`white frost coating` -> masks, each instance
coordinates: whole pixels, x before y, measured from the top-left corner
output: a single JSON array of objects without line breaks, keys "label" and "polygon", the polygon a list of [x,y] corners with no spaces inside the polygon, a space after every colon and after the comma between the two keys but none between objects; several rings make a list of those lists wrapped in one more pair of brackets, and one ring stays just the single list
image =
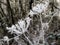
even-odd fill
[{"label": "white frost coating", "polygon": [[15,25],[18,31],[19,30],[20,32],[21,29],[19,25],[20,24],[15,24]]},{"label": "white frost coating", "polygon": [[[27,27],[25,21],[21,19],[21,20],[18,21],[18,24],[12,25],[11,27],[6,27],[7,30],[9,30],[9,32],[11,32],[12,35],[14,32],[15,34],[21,34],[22,32],[25,32],[25,30],[27,30],[28,27],[30,23],[30,20],[31,20],[28,16],[27,18],[24,19],[26,20],[27,23]],[[32,10],[30,10],[30,12],[29,12],[30,15],[33,16],[33,14],[37,14],[42,12],[45,11],[49,3],[49,1],[44,1],[44,3],[40,3],[40,4],[38,4],[32,8]],[[22,32],[20,32],[22,30]],[[16,29],[16,28],[18,28]],[[45,4],[44,3],[45,3]],[[25,26],[26,26],[26,27]]]},{"label": "white frost coating", "polygon": [[15,25],[10,26],[12,27],[6,27],[6,28],[8,31],[9,32],[12,34],[14,33],[15,34],[21,34],[21,32],[20,32],[16,29]]},{"label": "white frost coating", "polygon": [[49,4],[49,0],[46,1],[45,1],[42,3],[38,4],[32,8],[32,11],[31,9],[29,13],[32,17],[34,13],[35,14],[41,13],[46,10]]},{"label": "white frost coating", "polygon": [[18,21],[18,23],[20,27],[18,28],[22,28],[21,29],[23,33],[25,29],[25,21],[21,19],[21,20]]},{"label": "white frost coating", "polygon": [[32,16],[34,15],[32,14],[39,14],[36,12],[32,12],[34,11],[30,10],[29,15]]},{"label": "white frost coating", "polygon": [[25,19],[27,23],[26,29],[29,27],[30,23],[30,22],[32,19],[28,17],[25,18]]}]

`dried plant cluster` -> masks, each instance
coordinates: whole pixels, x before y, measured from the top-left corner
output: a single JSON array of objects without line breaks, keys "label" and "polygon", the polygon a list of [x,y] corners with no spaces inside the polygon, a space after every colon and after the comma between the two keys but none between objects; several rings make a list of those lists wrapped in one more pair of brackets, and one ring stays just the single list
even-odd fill
[{"label": "dried plant cluster", "polygon": [[60,1],[58,0],[0,0],[0,45],[60,45]]}]

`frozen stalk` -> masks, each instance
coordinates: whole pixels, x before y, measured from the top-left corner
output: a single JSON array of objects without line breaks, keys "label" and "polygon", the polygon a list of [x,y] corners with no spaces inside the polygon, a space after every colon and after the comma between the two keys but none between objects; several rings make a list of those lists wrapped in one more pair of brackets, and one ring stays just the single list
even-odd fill
[{"label": "frozen stalk", "polygon": [[45,27],[43,27],[42,16],[40,15],[41,26],[40,35],[41,40],[42,38],[43,44],[42,45],[46,44],[45,43],[44,36],[45,32],[44,31],[46,30],[42,29]]},{"label": "frozen stalk", "polygon": [[41,25],[40,36],[41,40],[42,38],[43,44],[41,45],[45,45],[45,40],[44,36],[45,34],[45,30],[48,30],[49,26],[47,22],[45,24],[42,20],[42,17],[40,13],[40,17]]},{"label": "frozen stalk", "polygon": [[42,25],[41,36],[43,38],[43,42],[45,45],[45,41],[44,34],[45,36],[45,31],[47,31],[49,27],[48,23],[42,23]]},{"label": "frozen stalk", "polygon": [[33,44],[25,34],[24,35],[25,37],[30,44],[30,45],[34,45]]}]

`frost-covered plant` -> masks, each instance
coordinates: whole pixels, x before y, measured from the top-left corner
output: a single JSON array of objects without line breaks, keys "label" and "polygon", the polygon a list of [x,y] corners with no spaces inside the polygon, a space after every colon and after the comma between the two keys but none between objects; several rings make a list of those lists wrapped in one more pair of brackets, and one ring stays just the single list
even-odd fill
[{"label": "frost-covered plant", "polygon": [[[22,20],[22,19],[18,21],[18,24],[13,25],[10,27],[6,27],[6,28],[8,31],[9,32],[12,34],[18,34],[16,35],[23,34],[26,30],[27,32],[27,28],[28,28],[30,24],[30,20],[32,20],[28,17],[26,17],[25,20]],[[25,23],[25,21],[26,21],[26,22]],[[26,23],[27,23],[27,24],[26,25]]]},{"label": "frost-covered plant", "polygon": [[[8,30],[8,32],[11,32],[12,35],[14,33],[18,35],[18,34],[21,34],[26,31],[25,30],[27,30],[28,27],[30,23],[30,21],[31,19],[28,17],[25,18],[25,20],[22,20],[22,19],[18,21],[18,24],[13,25],[11,27],[6,27],[7,30]],[[37,14],[42,12],[45,11],[46,8],[47,8],[48,5],[49,5],[49,0],[45,1],[44,3],[40,3],[40,4],[38,4],[32,8],[32,10],[31,9],[29,13],[30,15]],[[25,20],[26,20],[27,23],[27,25],[26,25]],[[45,3],[45,4],[44,3]],[[26,26],[26,27],[25,27]]]},{"label": "frost-covered plant", "polygon": [[46,10],[49,4],[49,0],[47,0],[42,3],[38,4],[31,9],[33,10],[30,10],[29,14],[32,16],[35,14],[41,13]]}]

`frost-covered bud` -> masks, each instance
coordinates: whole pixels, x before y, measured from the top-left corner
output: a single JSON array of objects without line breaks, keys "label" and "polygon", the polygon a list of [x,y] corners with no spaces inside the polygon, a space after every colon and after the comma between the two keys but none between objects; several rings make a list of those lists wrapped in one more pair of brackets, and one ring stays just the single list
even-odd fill
[{"label": "frost-covered bud", "polygon": [[4,36],[3,41],[9,41],[9,40],[8,36]]}]

